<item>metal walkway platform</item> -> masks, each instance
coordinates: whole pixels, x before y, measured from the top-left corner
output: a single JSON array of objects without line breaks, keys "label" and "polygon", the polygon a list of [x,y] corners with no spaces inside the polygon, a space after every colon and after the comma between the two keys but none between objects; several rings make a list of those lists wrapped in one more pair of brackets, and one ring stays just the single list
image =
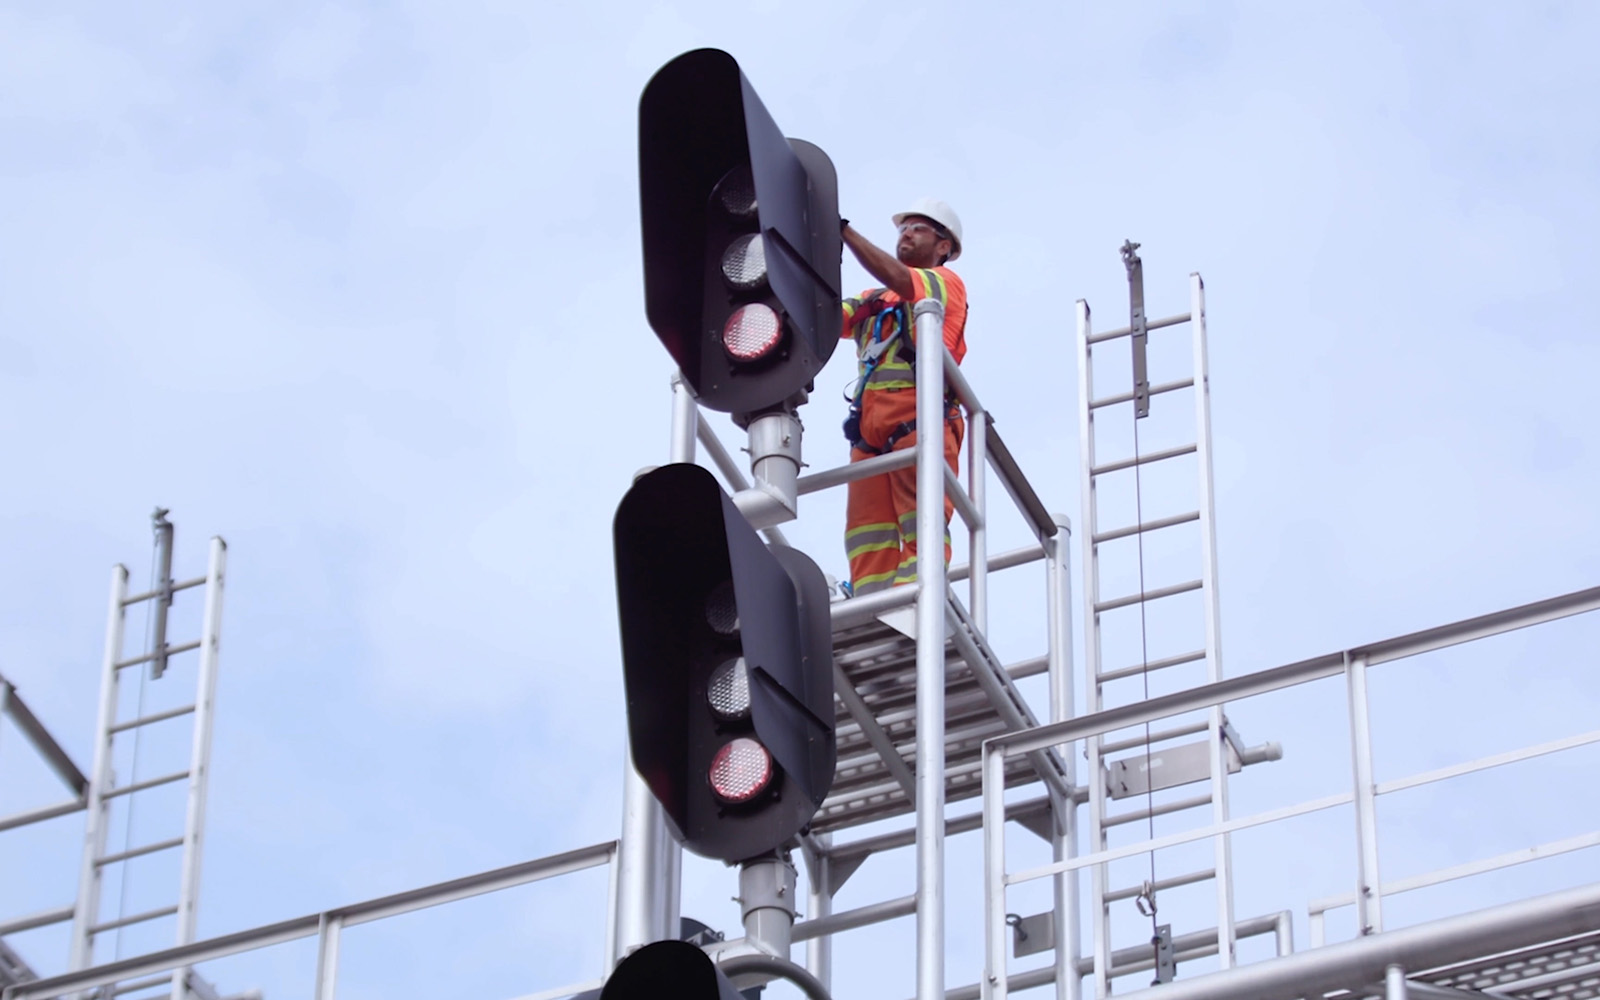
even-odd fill
[{"label": "metal walkway platform", "polygon": [[1424,992],[1415,988],[1418,982],[1459,991],[1471,991],[1487,995],[1516,997],[1520,1000],[1595,1000],[1600,997],[1600,930],[1418,974],[1410,985],[1416,994]]},{"label": "metal walkway platform", "polygon": [[[916,758],[916,641],[881,619],[834,632],[834,651],[839,710],[837,721],[838,763],[832,791],[812,825],[813,832],[831,832],[915,811],[913,768]],[[949,637],[945,645],[946,679],[946,802],[975,798],[981,794],[981,748],[986,738],[1039,725],[1016,687],[1015,678],[1000,662],[954,596],[948,600]],[[1008,762],[1007,785],[1017,786],[1039,781],[1038,762],[1020,758]],[[1065,765],[1052,754],[1047,764],[1054,788],[1070,792]],[[1018,677],[1043,672],[1043,659],[1019,665]],[[914,622],[915,606],[884,616],[903,615]]]}]

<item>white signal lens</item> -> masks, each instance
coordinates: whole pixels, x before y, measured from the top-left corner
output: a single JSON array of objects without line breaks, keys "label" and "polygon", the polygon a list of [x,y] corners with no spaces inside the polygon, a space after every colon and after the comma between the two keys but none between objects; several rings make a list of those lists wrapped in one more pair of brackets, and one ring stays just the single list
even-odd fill
[{"label": "white signal lens", "polygon": [[708,625],[718,634],[724,636],[732,636],[738,634],[739,624],[735,592],[731,581],[724,581],[712,589],[706,601],[706,617]]},{"label": "white signal lens", "polygon": [[714,756],[710,767],[709,778],[712,790],[721,799],[731,804],[738,804],[750,801],[766,789],[772,779],[773,767],[770,755],[764,746],[753,738],[739,737],[719,749]]},{"label": "white signal lens", "polygon": [[725,279],[733,290],[746,292],[762,289],[767,283],[767,272],[765,261],[763,240],[760,234],[747,234],[734,240],[725,251],[722,260],[722,271]]},{"label": "white signal lens", "polygon": [[782,329],[779,317],[772,308],[764,304],[756,303],[742,306],[731,315],[724,327],[723,340],[725,348],[730,356],[739,361],[753,361],[769,355],[778,345]]},{"label": "white signal lens", "polygon": [[712,671],[708,684],[707,697],[713,712],[720,720],[729,721],[749,717],[751,705],[748,671],[744,659],[740,657],[727,660]]},{"label": "white signal lens", "polygon": [[747,220],[757,215],[757,205],[752,173],[748,166],[742,165],[729,172],[718,184],[714,192],[714,196],[726,212],[735,218]]}]

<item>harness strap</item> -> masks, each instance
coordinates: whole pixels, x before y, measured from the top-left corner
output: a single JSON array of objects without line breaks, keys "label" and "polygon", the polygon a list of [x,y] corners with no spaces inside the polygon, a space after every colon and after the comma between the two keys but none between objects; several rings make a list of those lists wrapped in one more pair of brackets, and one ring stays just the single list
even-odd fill
[{"label": "harness strap", "polygon": [[[914,366],[916,354],[913,339],[908,329],[908,311],[903,301],[877,313],[874,318],[870,343],[862,348],[859,356],[866,368],[857,381],[857,388],[851,401],[850,414],[844,425],[845,435],[851,446],[873,455],[881,455],[892,451],[898,442],[916,430],[916,419],[899,423],[887,437],[883,448],[877,448],[865,442],[860,436],[860,420],[863,400],[868,382],[890,347],[898,341],[901,348],[900,357]],[[945,403],[950,411],[946,422],[958,419],[959,413],[953,390],[947,387]],[[884,320],[892,314],[896,319],[894,332],[886,338],[881,335]]]},{"label": "harness strap", "polygon": [[[914,418],[898,424],[885,439],[885,444],[883,448],[874,447],[863,440],[856,440],[851,442],[853,447],[875,456],[886,454],[894,450],[896,444],[907,436],[916,431],[918,421]],[[950,423],[959,419],[959,414],[953,411],[946,416],[946,422]]]}]

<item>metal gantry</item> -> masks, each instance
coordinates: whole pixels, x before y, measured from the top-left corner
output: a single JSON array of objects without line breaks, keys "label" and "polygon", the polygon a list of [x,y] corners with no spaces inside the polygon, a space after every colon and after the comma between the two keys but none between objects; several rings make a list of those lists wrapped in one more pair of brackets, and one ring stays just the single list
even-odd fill
[{"label": "metal gantry", "polygon": [[[1003,936],[994,932],[1007,888],[1189,843],[1337,809],[1353,809],[1360,832],[1350,865],[1352,894],[1306,903],[1313,927],[1313,948],[1293,954],[1284,928],[1289,912],[1235,923],[1235,935],[1278,933],[1278,960],[1239,966],[1158,987],[1150,996],[1172,1000],[1220,1000],[1237,997],[1318,996],[1340,992],[1355,997],[1396,992],[1385,980],[1388,968],[1397,967],[1406,990],[1434,1000],[1513,996],[1519,998],[1600,996],[1600,882],[1396,930],[1360,927],[1354,940],[1325,945],[1317,923],[1325,910],[1367,897],[1370,901],[1560,855],[1600,847],[1600,829],[1386,883],[1377,879],[1378,828],[1358,806],[1364,796],[1397,792],[1600,743],[1600,730],[1592,730],[1373,785],[1372,748],[1364,729],[1352,724],[1350,790],[1012,872],[1002,858],[991,858],[988,872],[991,984],[984,996],[1002,1000],[1009,992],[1040,980],[1006,975]],[[1345,677],[1350,719],[1369,713],[1366,688],[1350,680],[1377,666],[1600,610],[1598,587],[1264,670],[1245,674],[987,741],[984,750],[986,823],[991,828],[1003,822],[1003,770],[1008,759],[1091,740],[1127,727],[1158,723],[1331,678]],[[1195,940],[1187,957],[1206,954],[1207,942]],[[1092,963],[1080,963],[1079,974],[1093,973]]]},{"label": "metal gantry", "polygon": [[[839,757],[834,786],[799,848],[807,863],[810,919],[794,926],[789,940],[808,942],[806,969],[826,984],[832,975],[830,939],[837,932],[915,914],[918,997],[944,997],[945,912],[944,845],[945,837],[979,828],[979,813],[947,817],[946,804],[977,796],[981,787],[978,754],[984,739],[1071,715],[1071,647],[1067,517],[1049,514],[988,419],[988,413],[946,350],[919,352],[917,376],[921,424],[940,427],[945,384],[961,402],[971,425],[965,485],[944,464],[940,435],[922,436],[915,447],[794,480],[791,489],[796,497],[917,464],[920,536],[941,538],[944,500],[948,495],[969,531],[969,561],[946,571],[941,559],[921,568],[917,584],[835,602],[832,606]],[[1042,655],[1003,665],[990,646],[985,629],[988,571],[1041,562],[1047,566],[1049,643]],[[779,486],[762,474],[770,453],[754,423],[749,430],[755,486],[703,421],[681,382],[676,382],[672,459],[689,460],[696,439],[740,500]],[[1047,752],[1017,763],[1011,775],[1017,785],[1042,779],[1046,795],[1019,808],[1017,814],[1065,855],[1075,791],[1066,764]],[[843,913],[834,912],[831,898],[869,856],[907,846],[915,847],[916,893]],[[637,849],[639,859],[658,858],[655,872],[643,863],[623,869],[617,958],[650,939],[637,932],[675,875],[658,853]],[[1034,533],[1036,544],[991,558],[987,552],[986,477],[992,468]],[[1052,702],[1042,718],[1017,689],[1018,679],[1049,673]],[[629,810],[621,856],[634,856],[630,842],[658,844],[661,833],[639,821],[650,810]],[[921,342],[941,343],[942,307],[928,300],[914,310]],[[863,824],[912,815],[911,827],[851,842],[836,836]],[[709,946],[723,959],[758,953],[771,943],[746,936]],[[780,529],[757,520],[772,541],[784,541]],[[967,582],[965,603],[951,590],[951,582]]]},{"label": "metal gantry", "polygon": [[[1600,587],[1254,673],[1226,675],[1221,660],[1203,282],[1191,275],[1187,313],[1153,321],[1144,316],[1142,266],[1131,243],[1123,248],[1131,301],[1128,327],[1094,333],[1087,303],[1078,305],[1082,447],[1084,675],[1074,677],[1069,520],[1041,502],[948,351],[918,351],[919,425],[936,426],[946,385],[969,418],[965,482],[946,470],[939,435],[922,435],[914,448],[803,476],[770,471],[800,455],[789,424],[750,428],[750,472],[730,456],[681,380],[674,380],[671,461],[693,461],[701,451],[769,540],[781,542],[799,496],[916,464],[920,537],[938,539],[947,495],[968,530],[967,562],[950,567],[925,558],[917,584],[833,602],[838,764],[832,791],[796,849],[807,871],[798,884],[786,861],[740,872],[745,935],[703,944],[731,972],[805,943],[805,969],[840,998],[862,995],[861,984],[836,982],[832,945],[839,935],[914,916],[916,1000],[988,1000],[1026,989],[1052,988],[1060,1000],[1107,996],[1122,977],[1154,970],[1153,1000],[1383,996],[1387,1000],[1594,1000],[1600,996],[1600,883],[1392,930],[1381,919],[1385,898],[1536,860],[1600,848],[1600,829],[1400,879],[1382,879],[1376,805],[1381,796],[1600,743],[1599,729],[1383,782],[1374,766],[1367,673],[1384,663],[1600,609]],[[334,1000],[343,928],[602,865],[611,873],[604,967],[594,979],[551,987],[518,1000],[550,1000],[599,986],[612,965],[642,943],[678,936],[682,858],[647,787],[628,767],[620,840],[7,988],[3,1000],[52,997],[154,975],[297,938],[318,937],[316,1000]],[[1275,745],[1245,747],[1227,718],[1227,706],[1327,678],[1344,678],[1350,747],[1350,790],[1237,817],[1229,813],[1229,775],[1281,754]],[[1233,834],[1335,809],[1350,809],[1356,824],[1348,893],[1305,899],[1304,908],[1238,917],[1233,911]],[[945,983],[946,951],[954,939],[944,873],[947,838],[972,832],[983,837],[982,968],[956,987]],[[1043,563],[1047,648],[1018,662],[1002,663],[989,636],[989,574]],[[913,847],[914,891],[839,911],[833,898],[864,862]],[[986,482],[994,474],[1034,535],[1028,546],[991,555]],[[1149,512],[1141,476],[1188,464],[1196,491],[1191,509]],[[1113,884],[1111,876],[1188,845],[1209,845],[1210,864]],[[1020,918],[1007,904],[1031,884],[1048,888],[1049,913]],[[1327,945],[1323,914],[1354,907],[1356,938]],[[921,343],[939,343],[940,309],[931,301],[915,307]],[[1097,350],[1101,364],[1126,365],[1128,383],[1095,397]],[[1236,941],[1269,938],[1275,958],[1239,964]],[[1026,861],[1039,842],[1007,850],[1012,824],[1042,838],[1049,862]],[[1211,906],[1161,907],[1186,886],[1212,888]],[[1189,331],[1188,372],[1165,371],[1181,328]],[[1140,428],[1185,416],[1188,440],[1170,440]],[[1020,682],[1047,675],[1048,705],[1030,704]],[[1190,544],[1147,557],[1143,543],[1185,533]],[[1217,971],[1199,976],[1174,970],[1202,956],[1215,956]],[[1295,951],[1295,915],[1308,922],[1311,949]],[[1168,922],[1137,936],[1130,929],[1153,912]],[[113,632],[126,602],[125,577],[113,600]],[[83,795],[60,809],[95,807],[87,778]],[[127,664],[108,641],[108,676]],[[805,885],[804,918],[791,897]],[[1116,616],[1139,621],[1115,634]],[[1117,545],[1136,553],[1116,565]]]}]

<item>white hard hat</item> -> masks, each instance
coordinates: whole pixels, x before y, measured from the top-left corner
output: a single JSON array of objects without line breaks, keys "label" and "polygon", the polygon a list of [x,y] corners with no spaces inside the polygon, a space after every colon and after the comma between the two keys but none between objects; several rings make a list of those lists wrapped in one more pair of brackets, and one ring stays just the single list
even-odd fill
[{"label": "white hard hat", "polygon": [[951,234],[953,238],[952,251],[948,259],[952,261],[960,257],[962,240],[962,228],[959,218],[950,206],[944,201],[925,197],[918,199],[905,211],[896,214],[891,218],[896,226],[901,225],[908,216],[923,216],[936,222]]}]

